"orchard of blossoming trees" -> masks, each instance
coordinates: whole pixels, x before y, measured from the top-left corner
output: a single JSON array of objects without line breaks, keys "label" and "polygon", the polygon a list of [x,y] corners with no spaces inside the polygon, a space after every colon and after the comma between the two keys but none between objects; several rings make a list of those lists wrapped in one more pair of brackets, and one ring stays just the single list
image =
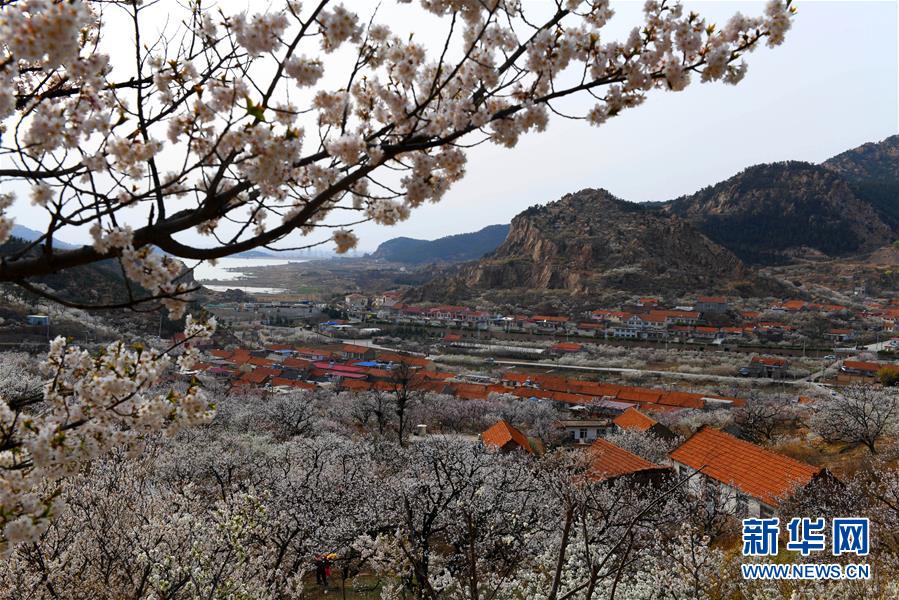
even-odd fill
[{"label": "orchard of blossoming trees", "polygon": [[[110,306],[164,305],[174,317],[182,316],[190,288],[181,261],[207,261],[257,247],[294,246],[292,239],[329,231],[339,253],[354,247],[353,222],[395,223],[425,201],[438,201],[464,173],[466,146],[486,140],[511,148],[524,132],[544,130],[551,115],[568,96],[591,97],[594,107],[579,117],[596,126],[643,101],[652,89],[680,91],[693,81],[738,83],[746,73],[745,55],[760,45],[778,46],[791,25],[790,3],[773,0],[758,18],[737,14],[719,28],[675,3],[648,1],[644,18],[623,41],[606,40],[600,31],[613,14],[606,1],[538,3],[546,17],[536,22],[515,0],[422,0],[420,8],[444,22],[445,39],[430,47],[396,35],[373,14],[356,15],[350,7],[326,1],[269,6],[263,14],[231,14],[198,1],[187,3],[14,0],[0,3],[0,243],[8,240],[18,202],[44,214],[47,229],[37,240],[1,257],[0,280],[64,305],[76,305],[38,283],[40,277],[101,261],[117,261],[127,283],[123,300]],[[0,402],[0,518],[5,546],[35,539],[47,530],[66,492],[60,478],[77,473],[80,464],[115,447],[137,448],[147,434],[209,419],[213,407],[197,385],[161,392],[156,385],[169,366],[168,350],[112,344],[96,357],[58,338],[50,348],[42,391]],[[246,504],[222,508],[220,526],[249,518],[242,511],[262,510],[247,490]],[[54,240],[76,229],[91,232],[93,245],[63,251]],[[187,339],[209,335],[215,324],[188,321]],[[178,360],[186,368],[196,357],[189,351]],[[189,233],[207,237],[204,243],[191,243]]]},{"label": "orchard of blossoming trees", "polygon": [[[564,449],[541,456],[490,451],[476,442],[453,436],[425,438],[403,447],[394,441],[395,415],[384,422],[361,413],[356,394],[324,392],[273,397],[220,393],[221,405],[211,424],[183,429],[173,437],[150,436],[142,453],[131,456],[117,450],[97,459],[59,486],[59,507],[51,524],[35,542],[18,545],[0,565],[0,598],[275,598],[320,597],[321,587],[312,582],[313,556],[335,553],[329,592],[387,599],[590,598],[655,599],[696,598],[893,598],[897,590],[897,549],[890,533],[899,528],[899,472],[878,461],[834,488],[810,489],[781,507],[780,517],[869,514],[878,533],[868,558],[874,577],[864,582],[783,581],[778,586],[739,577],[739,563],[749,560],[728,549],[739,528],[719,493],[698,497],[688,493],[683,480],[672,477],[652,485],[636,481],[598,482],[586,477],[585,454]],[[416,420],[443,420],[450,431],[470,402],[437,395],[421,397],[410,409]],[[541,409],[527,415],[520,398],[482,402],[480,427],[498,417],[513,418],[530,432],[541,424]],[[285,429],[285,414],[304,415],[295,428]],[[660,451],[643,438],[641,451],[648,455]]]}]

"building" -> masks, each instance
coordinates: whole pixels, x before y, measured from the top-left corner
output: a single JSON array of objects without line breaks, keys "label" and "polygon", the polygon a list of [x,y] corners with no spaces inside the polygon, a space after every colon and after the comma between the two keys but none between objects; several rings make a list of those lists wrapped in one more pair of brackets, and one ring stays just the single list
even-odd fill
[{"label": "building", "polygon": [[524,434],[502,419],[481,434],[481,440],[485,447],[497,449],[504,452],[520,450],[533,455],[533,448],[530,442]]},{"label": "building", "polygon": [[347,310],[352,311],[362,311],[368,309],[368,298],[361,294],[353,293],[345,296],[344,303]]},{"label": "building", "polygon": [[629,408],[613,419],[612,423],[618,428],[624,430],[631,430],[651,434],[663,439],[672,439],[677,436],[670,429],[645,414],[634,408]]},{"label": "building", "polygon": [[848,360],[844,360],[840,367],[840,371],[837,377],[838,383],[850,383],[854,381],[865,381],[877,377],[881,371],[895,371],[899,370],[899,365],[890,363]]},{"label": "building", "polygon": [[855,336],[853,330],[849,329],[831,329],[824,335],[827,339],[833,342],[846,342],[852,340]]},{"label": "building", "polygon": [[576,444],[584,445],[591,444],[601,437],[601,433],[607,429],[609,425],[608,419],[572,419],[558,421],[558,425],[565,433],[565,439]]},{"label": "building", "polygon": [[32,326],[41,326],[45,327],[49,325],[49,316],[45,315],[33,314],[26,316],[26,321],[27,325]]},{"label": "building", "polygon": [[704,315],[718,315],[726,313],[729,307],[726,298],[719,296],[700,296],[696,303],[694,309]]},{"label": "building", "polygon": [[387,291],[372,298],[372,306],[375,308],[390,308],[396,306],[400,301],[403,294],[399,291]]},{"label": "building", "polygon": [[339,349],[339,353],[342,358],[346,360],[370,360],[374,358],[377,352],[375,348],[353,344],[342,344]]},{"label": "building", "polygon": [[588,450],[590,463],[589,472],[590,477],[597,481],[610,481],[623,477],[627,477],[645,481],[657,480],[671,471],[669,467],[658,465],[646,460],[603,439],[597,439]]},{"label": "building", "polygon": [[784,377],[788,363],[786,359],[777,357],[755,356],[750,360],[750,365],[746,368],[747,372],[746,374],[755,377],[766,377],[776,379]]},{"label": "building", "polygon": [[559,342],[550,347],[547,352],[551,354],[559,355],[579,353],[583,351],[583,347],[581,344],[572,342]]},{"label": "building", "polygon": [[688,484],[695,493],[715,493],[720,495],[726,509],[738,517],[766,517],[774,514],[781,501],[802,488],[823,477],[829,477],[826,470],[767,450],[704,424],[679,447],[670,453],[670,457],[679,476],[695,475]]}]

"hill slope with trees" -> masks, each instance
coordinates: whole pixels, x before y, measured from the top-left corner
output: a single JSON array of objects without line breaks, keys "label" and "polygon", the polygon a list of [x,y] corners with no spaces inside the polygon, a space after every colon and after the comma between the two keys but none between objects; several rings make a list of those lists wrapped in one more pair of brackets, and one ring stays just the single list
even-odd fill
[{"label": "hill slope with trees", "polygon": [[422,264],[436,262],[449,263],[475,260],[495,250],[505,239],[509,231],[509,224],[499,224],[486,227],[476,232],[448,236],[433,240],[424,240],[405,237],[394,238],[379,245],[375,252],[369,255],[369,258],[409,264]]}]

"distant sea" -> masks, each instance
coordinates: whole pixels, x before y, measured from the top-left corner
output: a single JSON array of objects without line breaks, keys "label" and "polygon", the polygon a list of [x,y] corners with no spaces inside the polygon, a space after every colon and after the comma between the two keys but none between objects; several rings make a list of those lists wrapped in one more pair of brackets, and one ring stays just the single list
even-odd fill
[{"label": "distant sea", "polygon": [[[200,284],[209,281],[233,281],[238,282],[247,276],[245,270],[250,268],[272,266],[279,266],[291,263],[307,262],[305,259],[250,258],[227,257],[218,260],[215,266],[206,261],[194,267],[194,277]],[[287,291],[281,288],[247,285],[203,285],[207,288],[216,291],[225,291],[229,289],[237,289],[248,293],[271,294]]]}]

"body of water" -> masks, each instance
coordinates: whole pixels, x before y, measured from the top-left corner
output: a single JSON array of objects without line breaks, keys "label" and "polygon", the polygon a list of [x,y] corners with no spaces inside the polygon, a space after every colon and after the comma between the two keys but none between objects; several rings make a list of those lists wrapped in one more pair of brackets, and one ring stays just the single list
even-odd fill
[{"label": "body of water", "polygon": [[[279,266],[294,262],[306,262],[305,259],[251,258],[228,257],[217,260],[215,266],[205,261],[197,265],[194,269],[194,278],[201,283],[208,281],[233,281],[237,283],[245,283],[241,281],[247,277],[246,270],[252,268],[258,267]],[[282,288],[248,285],[214,285],[204,284],[204,287],[214,291],[225,291],[229,289],[235,289],[250,293],[268,294],[281,293],[288,291]]]},{"label": "body of water", "polygon": [[203,287],[213,291],[222,292],[229,290],[239,290],[247,293],[264,294],[277,294],[286,292],[288,290],[281,288],[254,286],[226,285],[221,285],[203,284]]},{"label": "body of water", "polygon": [[194,268],[194,278],[200,282],[214,280],[234,280],[241,279],[246,276],[243,270],[256,267],[277,266],[285,265],[294,262],[307,262],[303,259],[252,258],[226,257],[218,260],[214,266],[205,260]]}]

